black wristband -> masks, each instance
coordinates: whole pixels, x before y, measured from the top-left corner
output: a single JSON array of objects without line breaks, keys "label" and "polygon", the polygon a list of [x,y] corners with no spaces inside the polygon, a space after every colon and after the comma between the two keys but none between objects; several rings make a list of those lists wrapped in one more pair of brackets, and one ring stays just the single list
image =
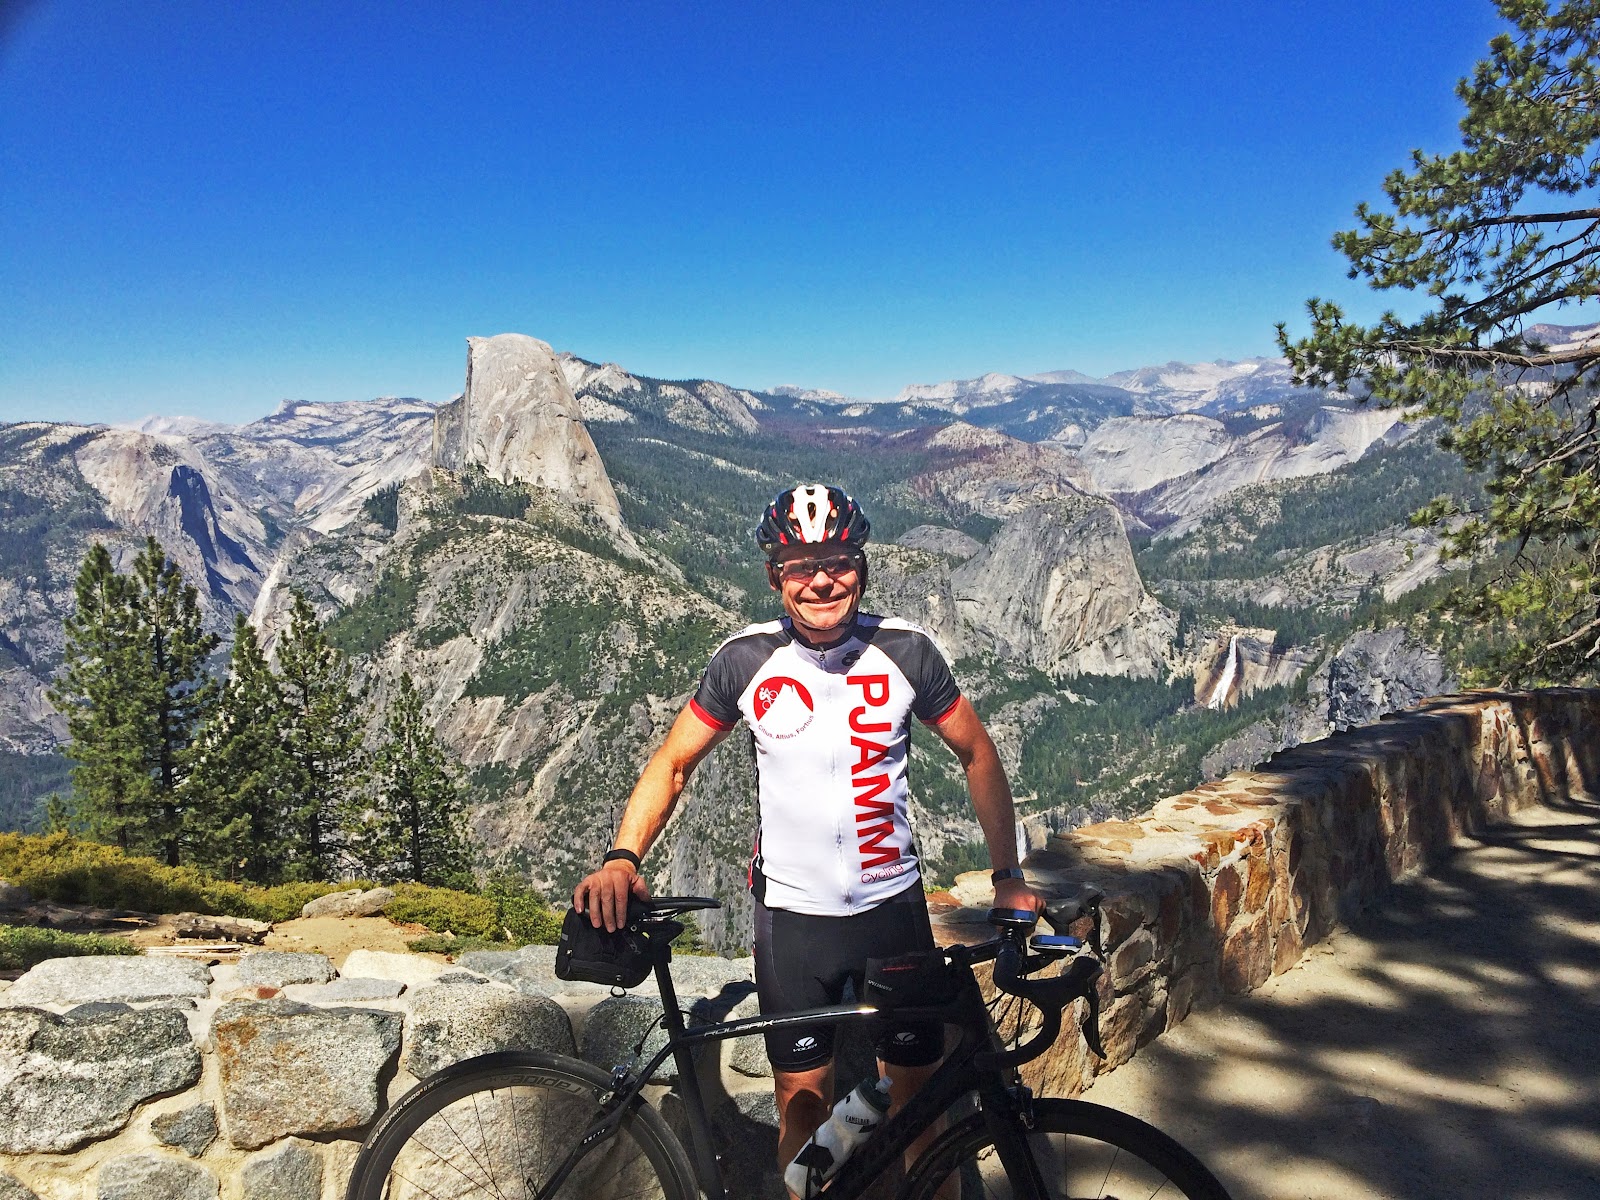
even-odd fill
[{"label": "black wristband", "polygon": [[1025,879],[1025,872],[1019,867],[995,869],[991,874],[991,884],[996,885],[1005,880],[1019,879]]},{"label": "black wristband", "polygon": [[602,864],[614,861],[626,861],[632,864],[636,871],[642,868],[642,864],[638,855],[627,849],[618,848],[609,851],[603,856]]}]

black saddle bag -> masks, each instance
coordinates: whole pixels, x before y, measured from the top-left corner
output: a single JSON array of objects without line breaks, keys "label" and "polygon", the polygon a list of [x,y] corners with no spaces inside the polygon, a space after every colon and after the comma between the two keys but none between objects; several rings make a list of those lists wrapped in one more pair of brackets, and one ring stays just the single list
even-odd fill
[{"label": "black saddle bag", "polygon": [[561,980],[590,982],[624,988],[636,987],[651,974],[653,960],[651,942],[647,934],[629,926],[612,933],[593,926],[587,916],[570,908],[564,917],[555,960],[555,973]]}]

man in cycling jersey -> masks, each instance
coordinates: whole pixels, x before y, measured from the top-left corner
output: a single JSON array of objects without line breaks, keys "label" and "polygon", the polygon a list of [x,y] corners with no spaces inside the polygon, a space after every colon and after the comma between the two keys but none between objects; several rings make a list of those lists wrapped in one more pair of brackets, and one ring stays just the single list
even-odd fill
[{"label": "man in cycling jersey", "polygon": [[[768,584],[781,595],[785,617],[742,630],[717,648],[697,690],[642,773],[625,810],[612,852],[574,891],[574,907],[611,931],[623,925],[629,896],[648,897],[639,862],[659,836],[694,768],[742,719],[751,729],[757,754],[760,829],[748,876],[755,902],[756,980],[764,1014],[840,1003],[848,979],[859,997],[866,960],[934,947],[907,811],[907,762],[912,715],[936,731],[961,761],[994,870],[995,906],[1039,911],[1044,901],[1024,883],[1017,857],[1013,804],[1008,781],[990,737],[928,633],[910,622],[859,611],[869,571],[864,548],[871,527],[860,507],[838,487],[810,484],[782,491],[765,511],[755,537],[767,557]],[[779,1167],[790,1161],[832,1108],[834,1027],[820,1025],[766,1035],[780,1120]],[[894,1110],[929,1077],[942,1057],[943,1028],[934,1023],[885,1023],[876,1048],[891,1080]]]}]

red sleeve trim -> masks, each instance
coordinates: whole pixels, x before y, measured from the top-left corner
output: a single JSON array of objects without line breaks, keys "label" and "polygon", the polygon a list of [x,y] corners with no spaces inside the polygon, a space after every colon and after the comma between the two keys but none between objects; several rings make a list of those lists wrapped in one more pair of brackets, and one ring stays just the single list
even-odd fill
[{"label": "red sleeve trim", "polygon": [[691,697],[689,706],[693,713],[707,725],[714,729],[724,732],[730,731],[737,725],[737,721],[724,723],[718,720],[695,699]]},{"label": "red sleeve trim", "polygon": [[924,722],[927,726],[935,726],[941,724],[950,717],[961,702],[962,697],[958,694],[955,700],[942,712],[938,715]]}]

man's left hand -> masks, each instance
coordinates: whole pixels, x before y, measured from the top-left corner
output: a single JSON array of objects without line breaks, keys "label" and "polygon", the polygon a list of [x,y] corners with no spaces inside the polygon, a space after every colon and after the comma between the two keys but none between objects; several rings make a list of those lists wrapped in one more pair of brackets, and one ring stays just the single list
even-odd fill
[{"label": "man's left hand", "polygon": [[994,886],[994,907],[1025,910],[1038,914],[1044,909],[1045,898],[1028,886],[1024,879],[1004,879]]}]

